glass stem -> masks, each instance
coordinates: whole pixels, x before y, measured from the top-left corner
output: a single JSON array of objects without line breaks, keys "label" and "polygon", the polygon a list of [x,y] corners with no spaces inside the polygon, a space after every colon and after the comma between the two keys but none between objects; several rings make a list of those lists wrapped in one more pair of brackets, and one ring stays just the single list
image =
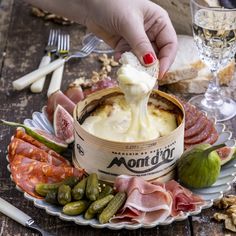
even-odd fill
[{"label": "glass stem", "polygon": [[204,101],[205,105],[209,108],[216,108],[222,105],[223,103],[223,99],[220,92],[219,81],[218,82],[217,70],[213,69],[212,68],[211,72],[213,76],[213,78],[211,79],[206,92]]}]

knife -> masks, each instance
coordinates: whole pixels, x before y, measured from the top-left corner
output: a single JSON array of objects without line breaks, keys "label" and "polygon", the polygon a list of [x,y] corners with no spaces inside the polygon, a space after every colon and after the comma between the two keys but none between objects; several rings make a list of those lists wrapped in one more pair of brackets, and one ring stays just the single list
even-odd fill
[{"label": "knife", "polygon": [[53,236],[53,235],[45,231],[38,226],[31,217],[26,214],[8,202],[1,198],[0,199],[0,212],[1,212],[17,222],[26,227],[29,228],[36,230],[41,233],[42,236]]}]

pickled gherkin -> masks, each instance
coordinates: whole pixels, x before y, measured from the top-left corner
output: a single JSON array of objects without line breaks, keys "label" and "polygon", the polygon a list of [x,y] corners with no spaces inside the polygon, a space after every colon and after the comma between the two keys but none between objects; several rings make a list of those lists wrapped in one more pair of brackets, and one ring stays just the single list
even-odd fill
[{"label": "pickled gherkin", "polygon": [[113,193],[113,188],[109,185],[105,184],[105,185],[102,189],[102,190],[99,195],[98,198],[99,199],[103,198],[108,195]]},{"label": "pickled gherkin", "polygon": [[108,222],[111,218],[111,217],[115,215],[116,213],[122,206],[126,200],[126,193],[124,192],[118,192],[108,204],[105,208],[101,213],[99,216],[99,222],[102,224],[104,224]]},{"label": "pickled gherkin", "polygon": [[55,204],[59,204],[57,199],[57,195],[58,191],[59,190],[55,189],[50,191],[46,194],[45,199],[45,201],[49,203]]},{"label": "pickled gherkin", "polygon": [[114,196],[110,194],[108,195],[103,198],[97,200],[91,203],[85,214],[85,219],[92,219],[97,213],[101,212],[112,199]]},{"label": "pickled gherkin", "polygon": [[68,185],[63,185],[65,184],[61,185],[58,189],[57,199],[60,205],[65,205],[70,202],[71,202],[71,187]]},{"label": "pickled gherkin", "polygon": [[97,200],[97,199],[99,195],[99,185],[98,178],[96,173],[93,173],[89,175],[87,180],[86,189],[86,196],[89,200],[93,201]]},{"label": "pickled gherkin", "polygon": [[68,203],[64,206],[62,211],[63,211],[64,214],[74,216],[74,215],[78,215],[84,212],[87,208],[89,204],[89,202],[85,200],[81,200],[77,201]]},{"label": "pickled gherkin", "polygon": [[35,190],[38,194],[42,196],[46,196],[48,192],[52,191],[53,190],[57,190],[61,185],[65,184],[66,185],[70,185],[68,186],[72,187],[78,182],[78,178],[73,176],[71,177],[69,177],[64,180],[60,182],[54,183],[49,184],[43,183],[36,184],[35,189]]},{"label": "pickled gherkin", "polygon": [[87,178],[85,178],[80,181],[80,182],[76,184],[72,190],[72,196],[74,200],[79,200],[83,198],[85,193],[86,189]]}]

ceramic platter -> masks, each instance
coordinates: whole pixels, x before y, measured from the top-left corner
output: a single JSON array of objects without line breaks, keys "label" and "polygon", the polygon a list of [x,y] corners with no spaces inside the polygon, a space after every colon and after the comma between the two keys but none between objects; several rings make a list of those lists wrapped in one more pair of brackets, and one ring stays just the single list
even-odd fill
[{"label": "ceramic platter", "polygon": [[[163,222],[159,222],[157,221],[147,225],[145,224],[139,224],[113,223],[101,224],[95,219],[89,220],[85,220],[82,215],[78,216],[69,216],[62,213],[62,207],[53,205],[48,203],[43,200],[35,198],[28,194],[24,192],[24,197],[32,201],[36,207],[44,209],[48,214],[56,216],[63,220],[72,221],[79,225],[87,225],[91,226],[95,228],[107,228],[115,230],[118,230],[123,228],[127,229],[132,230],[140,228],[151,228],[160,225],[166,225],[170,224],[175,221],[185,220],[189,216],[199,214],[203,209],[208,208],[212,206],[214,200],[222,199],[223,193],[231,189],[231,184],[234,182],[236,173],[236,159],[235,159],[225,165],[221,168],[221,172],[219,177],[215,184],[210,187],[196,190],[189,189],[193,192],[201,196],[205,201],[205,203],[197,208],[195,211],[189,212],[185,212],[175,217],[169,217]],[[42,112],[34,112],[32,115],[32,119],[26,119],[23,123],[31,127],[35,127],[46,130],[50,133],[54,133],[53,127],[47,119],[45,113],[45,108],[43,108]],[[228,131],[224,124],[216,123],[216,128],[219,134],[220,134],[218,139],[215,144],[226,142],[231,146],[235,145],[235,140],[231,139],[232,133]],[[15,187],[20,190],[18,186]],[[8,168],[10,170],[9,165]]]}]

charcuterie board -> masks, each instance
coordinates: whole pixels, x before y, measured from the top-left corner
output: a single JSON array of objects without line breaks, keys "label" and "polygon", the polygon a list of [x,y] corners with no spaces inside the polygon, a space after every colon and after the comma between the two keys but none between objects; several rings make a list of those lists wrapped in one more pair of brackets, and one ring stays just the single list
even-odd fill
[{"label": "charcuterie board", "polygon": [[[69,216],[62,213],[62,207],[52,205],[48,203],[41,199],[38,199],[24,192],[24,197],[32,201],[36,207],[44,209],[48,214],[58,216],[61,220],[72,221],[80,225],[89,225],[95,228],[109,228],[114,230],[118,230],[123,228],[132,230],[139,228],[151,228],[160,225],[166,225],[170,224],[175,221],[185,220],[191,215],[195,215],[200,213],[203,209],[208,208],[212,206],[214,200],[222,199],[223,193],[229,191],[231,188],[231,184],[235,181],[236,167],[236,159],[235,159],[222,166],[220,175],[218,179],[211,187],[194,190],[195,189],[189,189],[194,193],[198,194],[205,200],[204,204],[197,207],[196,210],[189,212],[184,212],[175,217],[170,216],[163,222],[156,221],[150,224],[142,224],[112,223],[100,224],[96,219],[88,220],[84,219],[83,215],[75,216]],[[34,112],[31,119],[25,119],[24,124],[28,126],[42,129],[52,134],[54,131],[52,126],[48,120],[45,114],[45,108],[43,108],[41,112]],[[215,144],[226,142],[231,146],[235,145],[235,140],[231,139],[232,133],[228,131],[225,125],[218,122],[215,126],[219,134],[219,137]],[[18,186],[15,187],[19,190],[22,191]],[[8,166],[9,172],[11,168]]]}]

